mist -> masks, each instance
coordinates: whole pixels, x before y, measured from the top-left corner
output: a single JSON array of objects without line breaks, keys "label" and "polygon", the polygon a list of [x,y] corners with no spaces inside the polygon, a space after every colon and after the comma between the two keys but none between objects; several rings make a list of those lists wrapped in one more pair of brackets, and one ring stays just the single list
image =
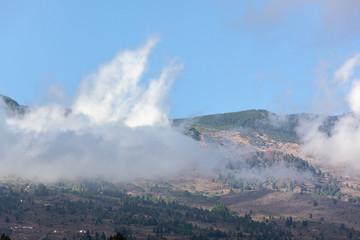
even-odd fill
[{"label": "mist", "polygon": [[10,116],[6,112],[6,106],[1,101],[0,112],[0,127],[1,135],[0,140],[1,164],[0,173],[1,177],[8,177],[12,176],[39,181],[54,181],[61,179],[103,178],[108,179],[129,180],[140,177],[145,178],[176,174],[203,165],[209,165],[215,159],[214,155],[204,152],[198,144],[189,137],[184,136],[180,131],[170,126],[168,115],[169,106],[166,105],[169,90],[183,67],[172,61],[162,69],[159,77],[149,80],[147,85],[141,83],[150,53],[158,40],[153,38],[135,50],[120,51],[110,62],[104,64],[94,73],[82,80],[77,94],[70,106],[64,107],[56,103],[51,103],[44,106],[30,106],[26,114],[20,117]]},{"label": "mist", "polygon": [[344,97],[338,101],[345,102],[350,112],[346,114],[341,115],[330,130],[329,134],[319,129],[324,120],[323,116],[315,119],[303,121],[299,126],[298,131],[302,144],[302,151],[306,154],[311,156],[323,162],[323,163],[356,170],[360,170],[360,161],[358,156],[360,155],[360,79],[358,74],[360,65],[360,54],[356,54],[344,62],[342,66],[333,74],[332,83],[335,87],[332,89],[334,97],[337,92],[341,91],[346,93]]},{"label": "mist", "polygon": [[[30,106],[23,116],[9,115],[6,104],[0,101],[0,143],[1,163],[0,174],[2,178],[13,176],[38,181],[55,181],[59,179],[76,179],[101,178],[109,180],[132,180],[136,178],[151,178],[178,174],[192,169],[211,170],[224,164],[224,157],[232,154],[231,146],[215,147],[211,145],[199,144],[190,137],[184,135],[181,127],[172,127],[169,117],[168,93],[184,67],[172,60],[165,66],[156,78],[144,79],[149,57],[158,40],[152,37],[143,45],[134,50],[119,51],[112,60],[100,66],[96,72],[84,78],[79,85],[78,92],[69,105],[65,107],[57,102],[50,103],[43,106]],[[360,53],[345,62],[333,75],[332,82],[336,89],[348,92],[342,101],[346,101],[351,113],[341,116],[329,133],[320,130],[324,119],[320,118],[303,119],[297,131],[301,141],[303,153],[314,157],[326,163],[345,166],[350,166],[354,169],[360,169],[360,162],[357,157],[360,153],[360,79],[355,79],[360,63]],[[289,177],[277,171],[268,170],[264,172],[241,171],[242,178]],[[253,149],[250,147],[238,150],[233,159],[241,159],[244,154]],[[287,119],[277,118],[273,120],[270,115],[269,121],[276,127],[283,124]]]}]

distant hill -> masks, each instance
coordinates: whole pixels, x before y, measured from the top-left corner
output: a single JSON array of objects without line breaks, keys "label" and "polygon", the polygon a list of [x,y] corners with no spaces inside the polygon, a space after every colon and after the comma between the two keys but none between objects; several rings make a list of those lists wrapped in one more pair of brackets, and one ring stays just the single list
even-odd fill
[{"label": "distant hill", "polygon": [[18,102],[11,98],[7,96],[1,95],[0,93],[0,98],[2,98],[5,103],[8,107],[11,112],[19,114],[24,114],[27,108],[28,107],[19,104]]},{"label": "distant hill", "polygon": [[[178,126],[183,124],[190,125],[190,129],[201,132],[206,131],[235,130],[239,130],[256,132],[260,134],[265,134],[277,141],[298,142],[297,129],[302,120],[306,120],[315,119],[321,115],[306,113],[284,115],[280,115],[264,110],[247,110],[245,111],[219,114],[207,115],[192,118],[180,119],[173,119],[173,125]],[[340,116],[327,116],[319,129],[331,135],[331,129]]]},{"label": "distant hill", "polygon": [[[236,112],[207,115],[190,118],[176,119],[172,120],[173,125],[176,126],[185,125],[188,131],[186,134],[192,136],[197,140],[200,140],[201,132],[208,131],[234,130],[249,131],[261,134],[265,134],[276,141],[289,142],[298,142],[297,129],[302,120],[306,120],[313,119],[320,116],[315,114],[305,113],[284,115],[280,115],[264,110],[248,110]],[[11,113],[23,115],[29,107],[21,105],[12,98],[0,94],[0,96],[8,107]],[[333,126],[340,116],[327,116],[325,119],[320,129],[330,135]]]}]

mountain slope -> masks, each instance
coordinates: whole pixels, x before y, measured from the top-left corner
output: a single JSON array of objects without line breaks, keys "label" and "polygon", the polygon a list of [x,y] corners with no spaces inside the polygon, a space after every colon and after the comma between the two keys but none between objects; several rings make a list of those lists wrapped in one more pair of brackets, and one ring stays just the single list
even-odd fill
[{"label": "mountain slope", "polygon": [[[360,214],[360,182],[359,178],[346,175],[328,166],[323,166],[310,157],[302,155],[300,141],[297,135],[297,130],[302,121],[316,119],[322,116],[307,113],[282,116],[263,110],[248,110],[239,112],[201,116],[193,118],[172,120],[173,125],[183,129],[184,133],[192,137],[205,149],[220,149],[216,167],[202,172],[201,168],[176,175],[117,184],[99,180],[80,180],[76,183],[64,181],[47,185],[37,185],[27,180],[17,180],[12,183],[0,181],[0,215],[5,221],[4,227],[0,228],[0,232],[11,233],[15,239],[25,236],[48,237],[61,240],[64,236],[75,239],[96,239],[96,233],[106,232],[106,236],[120,229],[129,237],[140,239],[232,239],[240,238],[247,239],[289,239],[352,239],[360,238],[359,218]],[[20,109],[27,109],[11,98],[1,95],[11,114],[27,114]],[[334,125],[341,116],[324,116],[320,129],[330,135]],[[34,229],[20,229],[19,226],[34,226]],[[79,229],[90,229],[85,233],[79,234]],[[220,217],[214,218],[214,212],[218,211]],[[201,159],[206,164],[208,159]],[[241,223],[245,219],[245,224]]]},{"label": "mountain slope", "polygon": [[26,106],[21,105],[13,99],[7,96],[1,95],[0,93],[0,98],[2,98],[4,102],[10,111],[13,113],[21,114],[21,115],[25,113],[27,108]]},{"label": "mountain slope", "polygon": [[298,142],[297,129],[302,121],[310,120],[322,117],[324,119],[320,129],[324,132],[331,134],[331,130],[335,123],[339,118],[339,116],[330,116],[324,117],[319,115],[307,113],[280,115],[264,110],[247,110],[245,111],[235,112],[220,114],[206,115],[192,118],[178,119],[173,119],[173,125],[178,126],[184,124],[190,128],[193,128],[200,132],[209,131],[220,131],[222,130],[229,131],[233,130],[238,131],[251,131],[260,134],[265,134],[276,141],[289,142]]}]

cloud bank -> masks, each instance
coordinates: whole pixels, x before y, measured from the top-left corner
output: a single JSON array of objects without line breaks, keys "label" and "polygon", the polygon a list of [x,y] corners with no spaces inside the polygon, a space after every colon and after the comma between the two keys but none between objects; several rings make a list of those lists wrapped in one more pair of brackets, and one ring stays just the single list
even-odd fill
[{"label": "cloud bank", "polygon": [[1,155],[0,164],[0,176],[4,177],[15,176],[43,181],[52,181],[62,178],[72,179],[97,177],[111,179],[132,179],[138,177],[153,177],[166,174],[173,174],[198,166],[202,158],[213,158],[206,155],[192,139],[183,135],[170,126],[166,109],[166,102],[168,91],[182,67],[172,62],[165,66],[158,78],[150,79],[147,87],[142,86],[140,82],[147,65],[149,55],[158,39],[149,39],[147,43],[135,50],[127,50],[118,53],[113,60],[101,66],[98,72],[87,77],[80,85],[78,95],[68,109],[54,103],[42,107],[36,106],[30,107],[30,111],[21,118],[11,117],[6,114],[5,106],[2,102],[0,114],[0,151]]},{"label": "cloud bank", "polygon": [[313,120],[303,122],[298,130],[299,135],[303,143],[303,150],[305,154],[311,155],[324,162],[340,166],[348,166],[355,170],[360,170],[360,104],[360,79],[358,75],[358,71],[360,68],[360,52],[349,59],[334,73],[332,81],[337,85],[336,90],[345,89],[347,93],[343,101],[345,101],[351,111],[350,113],[342,115],[331,130],[330,135],[319,130],[320,127],[324,120],[320,118]]}]

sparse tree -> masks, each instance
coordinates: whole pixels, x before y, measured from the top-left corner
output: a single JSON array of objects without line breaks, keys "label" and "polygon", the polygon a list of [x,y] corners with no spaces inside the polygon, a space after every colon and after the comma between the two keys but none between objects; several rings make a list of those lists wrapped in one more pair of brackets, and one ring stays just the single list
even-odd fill
[{"label": "sparse tree", "polygon": [[106,240],[106,236],[104,232],[102,232],[101,236],[101,240]]},{"label": "sparse tree", "polygon": [[285,220],[287,221],[285,222],[287,227],[288,227],[293,224],[293,221],[291,216]]},{"label": "sparse tree", "polygon": [[126,239],[122,234],[118,232],[115,236],[110,236],[109,240],[126,240]]},{"label": "sparse tree", "polygon": [[344,223],[341,223],[341,229],[343,229],[344,231],[345,227]]},{"label": "sparse tree", "polygon": [[2,234],[0,238],[0,240],[11,240],[10,237],[4,234]]}]

